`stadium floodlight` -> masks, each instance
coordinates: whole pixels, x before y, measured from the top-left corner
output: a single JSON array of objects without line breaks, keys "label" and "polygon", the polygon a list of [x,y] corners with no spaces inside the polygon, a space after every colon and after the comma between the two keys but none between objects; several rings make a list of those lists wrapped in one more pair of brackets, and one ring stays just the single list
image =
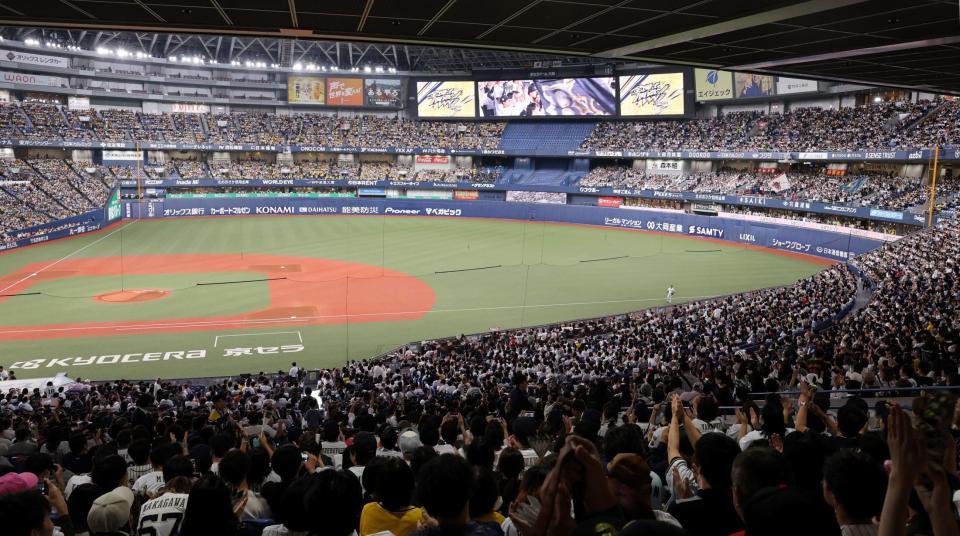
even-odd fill
[{"label": "stadium floodlight", "polygon": [[876,103],[880,103],[883,100],[881,96],[877,96],[872,100]]},{"label": "stadium floodlight", "polygon": [[389,73],[395,73],[397,72],[396,68],[392,67],[391,66],[388,70]]},{"label": "stadium floodlight", "polygon": [[177,57],[175,56],[170,56],[169,58],[168,56],[168,61],[173,62],[177,62]]},{"label": "stadium floodlight", "polygon": [[364,66],[363,70],[365,73],[369,73],[373,71],[372,70],[370,66]]},{"label": "stadium floodlight", "polygon": [[97,47],[96,52],[100,55],[108,55],[112,52],[110,50],[104,47]]},{"label": "stadium floodlight", "polygon": [[304,67],[302,63],[298,62],[293,65],[293,70],[298,71],[300,71],[304,69]]},{"label": "stadium floodlight", "polygon": [[38,46],[40,45],[40,41],[32,38],[24,39],[24,43],[29,46]]}]

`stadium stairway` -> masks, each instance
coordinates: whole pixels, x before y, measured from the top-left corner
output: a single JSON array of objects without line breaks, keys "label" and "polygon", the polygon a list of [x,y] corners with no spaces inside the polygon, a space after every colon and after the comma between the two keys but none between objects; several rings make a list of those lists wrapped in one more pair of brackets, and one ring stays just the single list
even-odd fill
[{"label": "stadium stairway", "polygon": [[581,144],[596,126],[597,122],[543,121],[515,121],[507,124],[503,132],[499,146],[500,149],[522,151],[536,155],[545,155],[574,150],[579,148]]},{"label": "stadium stairway", "polygon": [[503,181],[516,184],[543,186],[567,186],[575,183],[584,176],[587,172],[576,168],[566,161],[558,159],[547,159],[537,163],[536,168],[524,168],[520,166],[510,170],[503,175]]}]

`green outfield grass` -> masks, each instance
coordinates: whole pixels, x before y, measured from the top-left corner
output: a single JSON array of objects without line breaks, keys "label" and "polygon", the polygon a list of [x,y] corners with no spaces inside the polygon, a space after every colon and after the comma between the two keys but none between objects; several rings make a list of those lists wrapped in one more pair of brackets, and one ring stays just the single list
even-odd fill
[{"label": "green outfield grass", "polygon": [[[340,323],[336,325],[268,327],[246,326],[179,333],[120,334],[113,336],[46,338],[42,340],[0,340],[0,364],[9,367],[17,362],[135,353],[203,350],[204,358],[79,366],[43,361],[35,368],[16,368],[19,378],[51,376],[64,370],[72,376],[97,379],[211,376],[286,369],[293,360],[306,367],[338,366],[348,359],[366,358],[411,341],[620,313],[664,304],[666,286],[676,285],[678,302],[789,283],[822,270],[822,265],[791,257],[683,237],[591,227],[489,220],[364,217],[308,217],[304,216],[140,221],[92,235],[0,255],[0,277],[32,263],[82,258],[204,253],[284,255],[348,261],[396,270],[417,277],[433,289],[437,301],[420,320]],[[40,294],[10,298],[0,304],[0,332],[6,326],[32,326],[73,322],[156,320],[235,314],[263,308],[270,301],[266,282],[197,286],[197,282],[249,280],[249,272],[112,276],[82,276],[40,282],[29,289]],[[161,288],[171,292],[166,298],[149,302],[116,304],[97,302],[93,297],[122,288]],[[302,353],[225,357],[225,348],[294,345],[302,343]],[[348,293],[332,299],[350,299]]]}]

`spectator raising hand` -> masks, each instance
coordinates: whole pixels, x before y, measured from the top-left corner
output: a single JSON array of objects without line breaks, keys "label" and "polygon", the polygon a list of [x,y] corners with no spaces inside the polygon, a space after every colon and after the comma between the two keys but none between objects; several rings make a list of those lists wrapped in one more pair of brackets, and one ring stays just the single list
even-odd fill
[{"label": "spectator raising hand", "polygon": [[880,523],[880,536],[899,536],[907,534],[908,504],[911,490],[915,489],[931,522],[935,536],[955,536],[960,534],[950,499],[950,491],[945,472],[931,467],[926,448],[920,433],[913,425],[910,416],[901,409],[899,405],[894,404],[891,408],[887,426],[890,455],[889,480]]},{"label": "spectator raising hand", "polygon": [[[530,524],[529,519],[519,513],[510,514],[513,522],[521,528],[524,535],[568,534],[576,530],[595,531],[590,527],[598,527],[612,522],[620,524],[617,500],[609,489],[604,468],[594,444],[580,437],[569,435],[552,471],[548,475],[540,491],[541,507],[535,522]],[[572,512],[577,512],[576,521]]]}]

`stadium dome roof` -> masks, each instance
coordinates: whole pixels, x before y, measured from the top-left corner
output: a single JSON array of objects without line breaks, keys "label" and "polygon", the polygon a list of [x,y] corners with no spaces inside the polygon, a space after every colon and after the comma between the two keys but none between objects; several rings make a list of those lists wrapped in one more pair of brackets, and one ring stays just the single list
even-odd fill
[{"label": "stadium dome roof", "polygon": [[[631,62],[686,63],[723,68],[924,89],[937,92],[960,93],[960,6],[952,0],[729,0],[490,0],[480,3],[464,0],[374,1],[327,2],[242,0],[6,0],[0,3],[0,24],[34,27],[72,29],[71,39],[86,30],[85,39],[101,30],[194,33],[281,39],[264,45],[265,50],[276,43],[277,60],[283,60],[285,38],[332,41],[347,40],[404,47],[387,53],[405,70],[460,70],[485,65],[492,67],[528,66],[534,61],[566,61],[542,55],[563,54],[591,62]],[[511,51],[513,55],[426,51],[437,45]],[[204,48],[223,47],[229,38],[204,39]],[[383,50],[380,45],[356,48],[358,55]],[[156,43],[157,37],[145,34],[141,40]]]}]

